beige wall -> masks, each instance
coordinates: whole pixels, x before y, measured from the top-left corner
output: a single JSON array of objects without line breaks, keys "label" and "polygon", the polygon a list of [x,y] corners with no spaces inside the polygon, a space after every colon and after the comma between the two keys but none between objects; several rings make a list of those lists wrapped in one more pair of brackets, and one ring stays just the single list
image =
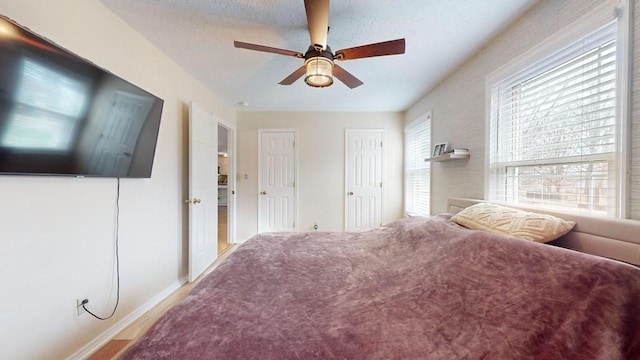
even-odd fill
[{"label": "beige wall", "polygon": [[95,178],[0,176],[0,281],[2,288],[0,299],[0,359],[63,359],[97,344],[95,339],[115,328],[131,314],[166,289],[177,286],[187,273],[187,209],[182,202],[187,196],[187,102],[192,101],[230,123],[235,123],[235,111],[174,63],[96,0],[56,0],[55,4],[38,0],[0,0],[0,13],[164,99],[164,108],[152,179],[125,179],[121,180],[120,217],[121,302],[112,320],[99,321],[86,314],[76,317],[76,298],[89,297],[89,308],[102,317],[110,314],[115,301],[114,258],[116,180]]},{"label": "beige wall", "polygon": [[345,129],[355,128],[372,129],[385,129],[384,166],[386,170],[384,176],[384,209],[383,222],[389,222],[402,217],[403,161],[403,113],[307,113],[285,112],[239,112],[237,119],[237,184],[238,217],[237,239],[243,242],[257,232],[258,166],[258,129],[289,128],[297,130],[298,172],[298,230],[309,231],[313,229],[313,223],[317,222],[320,231],[342,231],[344,227],[344,177]]},{"label": "beige wall", "polygon": [[[406,121],[412,121],[427,111],[432,110],[432,143],[448,141],[452,146],[469,148],[472,157],[467,161],[452,161],[432,164],[431,214],[446,212],[447,197],[466,197],[484,199],[485,175],[486,100],[485,77],[527,50],[548,38],[602,3],[604,1],[564,0],[542,0],[527,13],[489,43],[474,56],[406,111]],[[637,109],[640,103],[640,95],[634,90],[634,102],[633,120],[637,129],[640,124],[640,113]],[[640,180],[640,144],[632,144],[635,149],[632,158],[636,165],[635,175]],[[635,65],[634,79],[640,80],[640,69]],[[640,27],[637,12],[634,20],[636,33]],[[635,36],[635,43],[640,46],[640,36]],[[640,202],[636,217],[640,219]],[[640,47],[636,45],[636,54],[640,51]],[[635,193],[640,194],[640,184]],[[635,55],[636,65],[639,57]]]}]

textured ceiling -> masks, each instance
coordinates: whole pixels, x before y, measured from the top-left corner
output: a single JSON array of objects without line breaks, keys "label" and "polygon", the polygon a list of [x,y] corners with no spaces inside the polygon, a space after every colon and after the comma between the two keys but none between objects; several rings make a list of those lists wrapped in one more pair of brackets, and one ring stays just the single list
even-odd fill
[{"label": "textured ceiling", "polygon": [[405,110],[478,49],[497,32],[527,10],[537,0],[333,0],[330,5],[328,44],[334,50],[401,38],[406,38],[406,54],[345,61],[337,63],[365,83],[352,90],[336,80],[331,87],[319,89],[307,86],[302,78],[289,87],[277,84],[304,63],[302,59],[234,48],[234,40],[270,46],[305,53],[310,43],[303,0],[99,0],[105,5],[218,95],[242,111],[398,111]]}]

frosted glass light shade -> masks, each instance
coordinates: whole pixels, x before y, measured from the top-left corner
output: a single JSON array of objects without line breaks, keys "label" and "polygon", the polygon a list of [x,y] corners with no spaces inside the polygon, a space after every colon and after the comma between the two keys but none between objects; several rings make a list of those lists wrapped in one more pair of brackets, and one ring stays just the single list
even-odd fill
[{"label": "frosted glass light shade", "polygon": [[332,85],[333,81],[332,68],[333,70],[333,61],[327,58],[323,57],[314,57],[306,60],[305,63],[306,73],[305,82],[309,85],[315,87],[326,87]]}]

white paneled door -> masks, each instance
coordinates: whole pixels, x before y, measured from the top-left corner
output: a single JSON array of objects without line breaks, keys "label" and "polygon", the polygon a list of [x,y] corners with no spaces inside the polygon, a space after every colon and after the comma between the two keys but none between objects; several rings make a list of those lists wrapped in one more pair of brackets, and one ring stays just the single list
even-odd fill
[{"label": "white paneled door", "polygon": [[384,131],[376,129],[371,130],[347,129],[346,135],[345,186],[346,190],[345,201],[345,231],[362,231],[381,226],[383,209],[382,198],[383,185],[382,181],[383,167],[383,145]]},{"label": "white paneled door", "polygon": [[295,142],[296,134],[294,130],[259,130],[259,173],[258,204],[259,208],[258,223],[258,232],[295,231],[296,227],[296,192],[295,188],[296,176],[296,159]]},{"label": "white paneled door", "polygon": [[115,97],[112,102],[104,127],[101,131],[99,139],[88,165],[91,173],[98,174],[116,174],[123,177],[128,174],[133,155],[141,129],[150,111],[154,101],[152,97],[138,95],[122,91],[115,91]]},{"label": "white paneled door", "polygon": [[189,116],[190,120],[189,139],[189,197],[186,201],[189,207],[189,281],[193,281],[217,259],[217,184],[217,169],[218,163],[217,159],[218,147],[217,131],[218,123],[215,118],[193,103],[190,103]]}]

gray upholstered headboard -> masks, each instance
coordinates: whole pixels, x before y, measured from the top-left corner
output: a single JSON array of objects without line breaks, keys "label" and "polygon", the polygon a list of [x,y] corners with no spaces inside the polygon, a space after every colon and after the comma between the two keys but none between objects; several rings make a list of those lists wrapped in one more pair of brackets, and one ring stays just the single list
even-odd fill
[{"label": "gray upholstered headboard", "polygon": [[[576,225],[572,231],[553,242],[554,245],[572,249],[586,253],[623,261],[635,265],[640,265],[640,221],[615,219],[593,216],[557,212],[530,208],[523,206],[517,206],[505,205],[527,211],[548,214],[576,222]],[[448,212],[456,213],[465,208],[483,200],[456,198],[448,198]]]}]

